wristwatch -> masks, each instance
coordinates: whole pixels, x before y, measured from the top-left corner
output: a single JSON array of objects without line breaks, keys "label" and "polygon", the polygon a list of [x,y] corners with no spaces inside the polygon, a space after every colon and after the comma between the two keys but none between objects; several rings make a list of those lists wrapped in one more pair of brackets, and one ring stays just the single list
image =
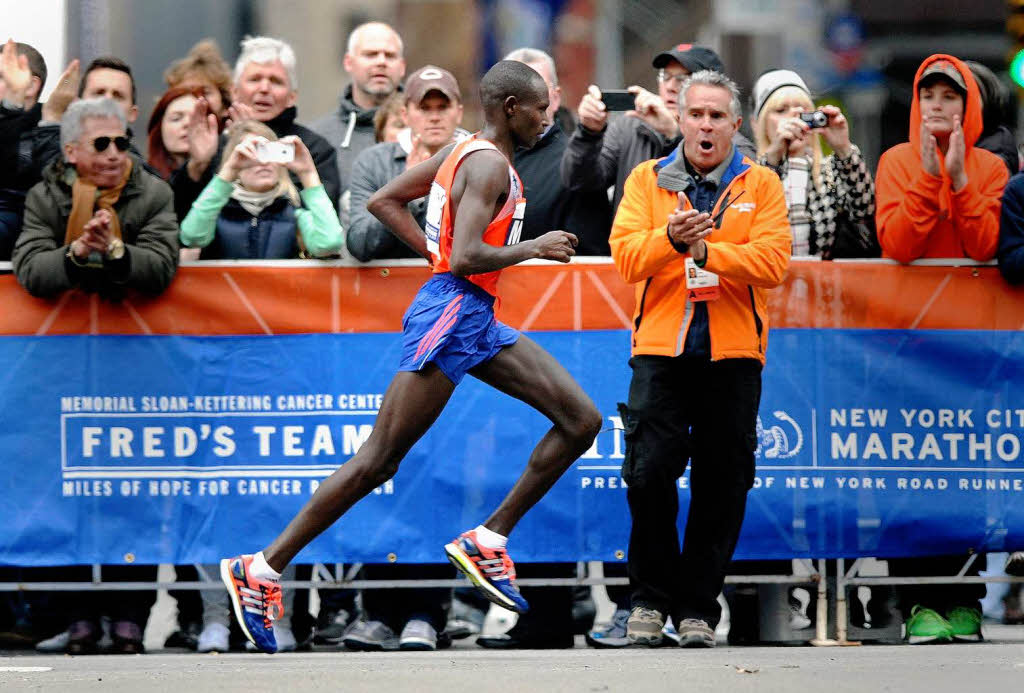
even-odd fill
[{"label": "wristwatch", "polygon": [[79,267],[84,267],[88,266],[88,258],[84,261],[80,260],[73,251],[73,243],[69,244],[66,253],[66,257],[75,265]]},{"label": "wristwatch", "polygon": [[125,253],[125,244],[121,239],[115,238],[108,244],[105,256],[106,259],[117,261],[123,258]]}]

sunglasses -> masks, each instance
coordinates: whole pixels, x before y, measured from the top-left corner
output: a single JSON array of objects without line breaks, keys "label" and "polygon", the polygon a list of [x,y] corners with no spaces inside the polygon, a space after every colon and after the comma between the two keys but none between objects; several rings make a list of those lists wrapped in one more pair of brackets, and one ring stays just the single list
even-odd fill
[{"label": "sunglasses", "polygon": [[94,150],[98,153],[104,152],[112,142],[121,153],[128,151],[130,144],[129,139],[125,136],[117,136],[112,138],[108,136],[102,136],[94,139],[92,143]]}]

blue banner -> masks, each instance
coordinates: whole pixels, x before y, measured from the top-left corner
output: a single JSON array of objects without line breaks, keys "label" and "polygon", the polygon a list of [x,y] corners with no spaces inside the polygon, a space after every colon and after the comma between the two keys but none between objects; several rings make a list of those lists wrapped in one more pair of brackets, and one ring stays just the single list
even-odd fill
[{"label": "blue banner", "polygon": [[[262,337],[90,336],[0,338],[0,357],[8,367],[0,380],[5,528],[0,534],[0,564],[141,563],[211,562],[221,557],[260,549],[276,535],[328,474],[351,457],[370,434],[382,396],[400,358],[396,334],[314,335]],[[758,467],[737,558],[890,556],[1022,548],[1024,524],[1024,393],[1024,337],[1018,332],[776,329],[772,332],[759,424]],[[391,553],[401,562],[438,562],[443,543],[486,518],[511,486],[549,423],[524,405],[467,377],[434,427],[409,454],[396,477],[365,499],[299,556],[300,561],[385,562]],[[532,333],[580,381],[605,415],[606,430],[513,534],[514,557],[520,561],[621,560],[626,551],[630,521],[620,469],[624,446],[616,405],[629,391],[629,334],[624,331]],[[679,481],[683,524],[688,493],[686,476]]]}]

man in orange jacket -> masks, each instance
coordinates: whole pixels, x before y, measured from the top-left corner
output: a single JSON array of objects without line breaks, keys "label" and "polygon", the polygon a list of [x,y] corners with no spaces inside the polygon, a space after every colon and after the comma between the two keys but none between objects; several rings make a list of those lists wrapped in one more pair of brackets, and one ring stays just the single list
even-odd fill
[{"label": "man in orange jacket", "polygon": [[[659,645],[665,617],[672,615],[683,647],[712,647],[720,610],[717,599],[740,532],[748,492],[754,481],[755,430],[768,330],[766,291],[784,281],[791,250],[791,236],[783,190],[776,174],[736,152],[731,139],[741,122],[738,90],[733,82],[718,72],[702,71],[692,74],[680,91],[679,110],[683,141],[669,157],[640,164],[627,178],[610,239],[613,259],[625,280],[636,285],[636,310],[633,321],[632,376],[628,405],[621,407],[627,444],[623,472],[633,522],[628,553],[632,606],[626,635],[635,645]],[[676,524],[678,509],[677,482],[691,462],[691,500],[681,554]]]},{"label": "man in orange jacket", "polygon": [[983,129],[981,96],[971,70],[954,56],[935,54],[921,64],[916,75],[911,109],[909,141],[887,150],[880,159],[876,176],[877,204],[876,218],[879,241],[886,256],[905,263],[921,258],[961,258],[966,256],[979,261],[990,261],[996,254],[999,233],[1000,199],[1008,178],[1006,166],[997,155],[974,146]]}]

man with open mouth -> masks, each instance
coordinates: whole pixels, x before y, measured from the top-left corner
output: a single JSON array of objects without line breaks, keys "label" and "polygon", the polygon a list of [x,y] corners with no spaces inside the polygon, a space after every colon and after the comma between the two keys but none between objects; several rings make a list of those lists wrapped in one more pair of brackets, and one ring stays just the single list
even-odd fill
[{"label": "man with open mouth", "polygon": [[[717,599],[742,526],[747,494],[754,481],[757,414],[768,334],[767,291],[783,281],[789,264],[791,236],[783,190],[776,174],[743,155],[732,140],[741,122],[737,85],[719,72],[704,70],[690,75],[677,92],[682,141],[669,156],[639,164],[627,179],[610,238],[612,257],[624,280],[635,285],[631,367],[633,371],[627,404],[620,405],[626,446],[622,472],[632,519],[628,559],[632,607],[626,626],[626,639],[638,646],[660,646],[667,616],[673,618],[681,647],[713,647],[720,609]],[[676,524],[679,505],[678,481],[690,464],[690,503],[681,553]]]}]

